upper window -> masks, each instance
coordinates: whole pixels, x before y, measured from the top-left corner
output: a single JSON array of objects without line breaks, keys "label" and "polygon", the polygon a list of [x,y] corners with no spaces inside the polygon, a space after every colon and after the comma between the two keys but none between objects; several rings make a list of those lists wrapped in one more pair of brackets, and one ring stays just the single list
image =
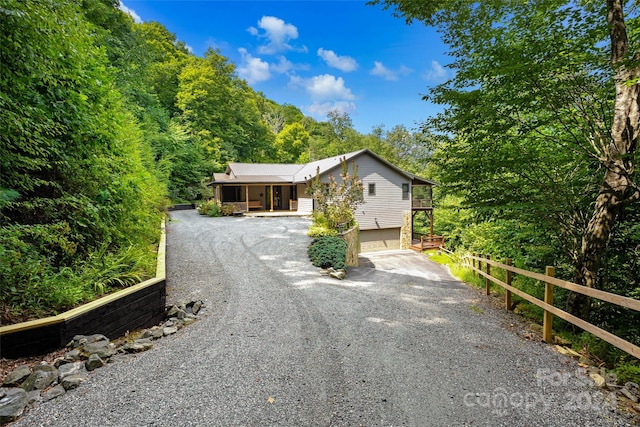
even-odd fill
[{"label": "upper window", "polygon": [[402,199],[405,200],[409,200],[410,196],[410,188],[408,183],[403,183],[402,186]]},{"label": "upper window", "polygon": [[375,196],[376,191],[375,184],[376,183],[369,183],[368,186],[368,195],[371,196]]}]

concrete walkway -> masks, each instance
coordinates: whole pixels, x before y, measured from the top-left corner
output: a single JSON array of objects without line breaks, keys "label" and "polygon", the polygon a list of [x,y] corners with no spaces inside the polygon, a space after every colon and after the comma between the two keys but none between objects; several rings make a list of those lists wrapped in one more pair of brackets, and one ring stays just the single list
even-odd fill
[{"label": "concrete walkway", "polygon": [[306,258],[308,218],[208,218],[189,210],[173,212],[168,228],[168,277],[170,301],[204,299],[208,310],[198,322],[157,342],[155,348],[125,362],[118,362],[95,371],[80,388],[28,412],[15,426],[503,426],[599,426],[628,425],[574,361],[558,354],[545,344],[527,340],[511,331],[516,323],[510,315],[494,307],[478,292],[453,279],[444,268],[411,251],[365,254],[363,266],[349,271],[347,280],[338,281],[322,275]]}]

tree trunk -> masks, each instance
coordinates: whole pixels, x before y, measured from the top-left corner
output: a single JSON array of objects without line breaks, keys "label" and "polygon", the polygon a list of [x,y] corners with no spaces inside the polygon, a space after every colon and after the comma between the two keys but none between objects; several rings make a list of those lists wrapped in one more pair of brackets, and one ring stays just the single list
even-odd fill
[{"label": "tree trunk", "polygon": [[[576,282],[587,287],[596,287],[598,270],[618,214],[623,204],[638,200],[640,193],[634,182],[633,169],[633,156],[637,149],[638,141],[638,126],[640,114],[639,94],[640,84],[632,82],[640,76],[640,68],[633,61],[631,66],[624,62],[637,59],[628,57],[629,49],[625,26],[622,0],[608,0],[607,4],[611,46],[611,62],[615,72],[615,82],[616,94],[610,139],[607,145],[601,154],[601,162],[606,168],[605,176],[594,205],[594,211],[582,239],[582,243],[576,266]],[[582,317],[588,316],[590,300],[582,295],[572,293],[567,300],[567,311]]]}]

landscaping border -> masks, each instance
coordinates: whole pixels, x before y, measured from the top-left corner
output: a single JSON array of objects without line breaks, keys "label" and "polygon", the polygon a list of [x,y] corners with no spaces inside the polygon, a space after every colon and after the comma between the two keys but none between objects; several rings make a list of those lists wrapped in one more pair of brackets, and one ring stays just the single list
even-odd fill
[{"label": "landscaping border", "polygon": [[0,327],[0,358],[13,358],[36,355],[64,347],[76,335],[102,334],[111,339],[124,335],[128,331],[154,326],[165,319],[166,291],[166,230],[164,220],[161,227],[161,237],[159,242],[155,277],[128,288],[116,292],[55,316]]}]

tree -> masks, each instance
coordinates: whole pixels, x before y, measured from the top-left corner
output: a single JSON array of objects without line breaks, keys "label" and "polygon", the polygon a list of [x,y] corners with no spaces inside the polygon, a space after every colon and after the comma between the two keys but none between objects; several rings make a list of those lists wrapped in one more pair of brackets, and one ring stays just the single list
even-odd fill
[{"label": "tree", "polygon": [[[575,2],[555,0],[541,0],[529,2],[481,2],[453,1],[417,2],[406,0],[374,0],[371,4],[380,4],[411,21],[416,19],[437,27],[450,48],[456,75],[449,81],[431,90],[430,98],[449,107],[424,125],[445,135],[439,150],[446,180],[472,204],[523,219],[543,218],[550,233],[559,236],[573,266],[573,280],[585,286],[599,286],[598,271],[621,209],[633,204],[637,206],[640,195],[635,168],[638,160],[639,88],[640,73],[638,33],[638,9],[636,3],[617,0],[602,2]],[[575,299],[569,303],[571,311],[585,315],[587,303]]]},{"label": "tree", "polygon": [[293,163],[299,161],[300,156],[305,152],[308,147],[309,134],[299,122],[285,126],[277,136],[274,145],[277,154],[277,161],[284,163]]},{"label": "tree", "polygon": [[327,183],[321,180],[319,167],[316,176],[307,183],[306,193],[314,199],[318,206],[318,210],[328,222],[330,227],[337,229],[341,226],[348,226],[355,220],[354,213],[358,205],[364,202],[363,189],[363,183],[358,177],[358,168],[354,161],[349,173],[349,166],[345,159],[341,159],[341,166],[340,181],[336,180],[333,175],[329,175]]},{"label": "tree", "polygon": [[269,156],[267,152],[273,141],[273,135],[262,120],[258,105],[258,97],[245,82],[237,77],[234,65],[216,51],[209,49],[204,58],[190,57],[180,73],[176,104],[180,111],[181,120],[201,142],[209,154],[209,159],[218,169],[228,161],[259,161]]}]

